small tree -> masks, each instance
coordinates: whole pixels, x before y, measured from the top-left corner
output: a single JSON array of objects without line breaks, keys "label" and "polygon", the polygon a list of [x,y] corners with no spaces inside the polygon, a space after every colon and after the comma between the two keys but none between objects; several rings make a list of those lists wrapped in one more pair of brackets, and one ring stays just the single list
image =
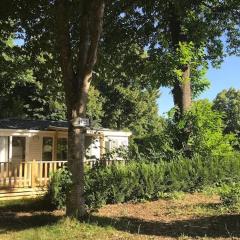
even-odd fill
[{"label": "small tree", "polygon": [[[218,94],[213,103],[213,108],[218,111],[223,115],[224,127],[224,132],[227,133],[232,133],[237,135],[239,140],[240,134],[240,90],[237,90],[233,88],[231,88],[227,90],[224,90]],[[240,148],[240,141],[238,140],[236,145],[239,150]]]}]

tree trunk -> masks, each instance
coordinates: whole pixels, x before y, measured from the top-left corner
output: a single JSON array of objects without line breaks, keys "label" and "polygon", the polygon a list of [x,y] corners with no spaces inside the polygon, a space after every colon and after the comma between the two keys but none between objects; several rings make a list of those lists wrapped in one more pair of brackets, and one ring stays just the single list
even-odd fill
[{"label": "tree trunk", "polygon": [[[190,78],[190,66],[188,65],[184,65],[186,66],[182,66],[182,81],[176,80],[172,90],[173,98],[175,107],[177,107],[178,111],[175,116],[177,119],[181,118],[182,114],[188,110],[191,107],[192,99],[191,85]],[[169,27],[171,35],[171,38],[172,48],[176,50],[179,46],[180,41],[181,42],[188,42],[187,36],[182,32],[181,23],[181,19],[180,15],[184,15],[185,13],[184,12],[180,13],[179,9],[182,9],[181,5],[181,1],[177,1],[174,3],[170,3]]]},{"label": "tree trunk", "polygon": [[72,108],[71,115],[69,115],[68,144],[68,166],[70,171],[72,175],[72,184],[71,189],[67,198],[66,215],[81,218],[86,215],[86,211],[84,193],[84,170],[85,148],[85,135],[86,129],[84,128],[74,127],[73,124],[78,117],[85,118],[86,116],[86,109],[89,89],[92,77],[91,71],[90,74],[87,72],[82,81],[82,83],[79,101],[76,104],[77,109]]},{"label": "tree trunk", "polygon": [[85,202],[84,197],[84,171],[85,145],[84,147],[85,139],[84,129],[75,128],[70,124],[68,131],[68,163],[69,169],[72,175],[72,185],[71,190],[67,198],[66,214],[69,216],[81,217],[86,214]]},{"label": "tree trunk", "polygon": [[179,112],[176,114],[176,118],[177,118],[181,117],[183,113],[187,111],[191,107],[192,99],[191,85],[190,78],[190,65],[189,67],[188,65],[183,67],[183,74],[182,81],[176,81],[172,90],[174,104],[178,109]]},{"label": "tree trunk", "polygon": [[74,127],[73,123],[80,117],[82,118],[86,117],[86,108],[89,88],[91,83],[93,68],[96,62],[98,45],[102,28],[104,9],[105,5],[103,0],[82,0],[80,6],[80,17],[79,50],[77,54],[77,61],[73,61],[73,56],[71,44],[70,23],[69,11],[71,2],[64,0],[55,0],[56,14],[56,24],[57,36],[56,40],[59,48],[61,69],[62,70],[64,87],[66,98],[69,125],[68,134],[68,163],[69,169],[72,175],[72,185],[67,200],[67,208],[66,215],[74,217],[83,217],[86,213],[84,197],[84,169],[85,147],[85,133],[84,129]]},{"label": "tree trunk", "polygon": [[181,117],[181,115],[187,111],[188,111],[191,106],[192,102],[192,94],[190,78],[190,68],[189,66],[185,66],[183,69],[183,72],[182,81],[176,81],[172,90],[174,104],[177,108],[178,109],[177,118]]},{"label": "tree trunk", "polygon": [[191,107],[192,99],[191,85],[190,78],[190,67],[189,65],[185,65],[183,69],[183,82],[181,83],[182,93],[182,113],[186,112]]}]

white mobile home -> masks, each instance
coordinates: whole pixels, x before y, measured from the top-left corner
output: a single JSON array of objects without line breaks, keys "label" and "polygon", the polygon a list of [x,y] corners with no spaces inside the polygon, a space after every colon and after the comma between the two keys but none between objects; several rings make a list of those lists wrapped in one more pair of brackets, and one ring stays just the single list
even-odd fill
[{"label": "white mobile home", "polygon": [[[67,151],[68,123],[64,121],[26,120],[12,119],[2,119],[0,122],[0,187],[19,186],[46,185],[50,173],[65,164],[67,160]],[[109,151],[119,147],[128,146],[128,139],[131,134],[130,132],[113,130],[102,128],[97,129],[91,128],[86,128],[86,156],[85,163],[91,165],[96,161],[100,161],[105,151]]]},{"label": "white mobile home", "polygon": [[[33,120],[4,119],[0,121],[0,162],[12,162],[31,161],[34,159],[37,161],[67,161],[67,135],[68,123],[64,121],[55,121]],[[103,128],[95,129],[87,128],[86,133],[86,140],[87,158],[100,159],[101,152],[101,148],[108,151],[121,146],[128,146],[128,138],[131,134],[130,132],[118,131]]]}]

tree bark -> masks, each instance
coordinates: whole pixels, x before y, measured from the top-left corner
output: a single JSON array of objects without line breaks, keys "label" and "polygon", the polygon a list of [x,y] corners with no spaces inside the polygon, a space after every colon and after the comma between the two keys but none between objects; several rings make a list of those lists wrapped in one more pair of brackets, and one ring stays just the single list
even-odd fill
[{"label": "tree bark", "polygon": [[191,106],[192,100],[192,94],[190,76],[190,67],[191,66],[187,65],[182,68],[183,74],[182,80],[181,82],[177,80],[174,85],[172,91],[174,103],[175,107],[177,107],[179,111],[176,115],[176,118],[178,118],[182,116]]},{"label": "tree bark", "polygon": [[73,123],[79,117],[83,118],[86,117],[86,108],[89,88],[91,83],[93,68],[96,62],[98,45],[102,28],[104,9],[105,5],[103,0],[94,0],[90,1],[86,0],[81,0],[81,6],[79,43],[78,60],[75,66],[72,57],[70,26],[70,19],[68,15],[70,2],[66,0],[56,0],[55,4],[56,10],[56,22],[57,36],[56,40],[58,44],[60,56],[60,62],[62,71],[64,87],[66,97],[66,101],[69,125],[68,134],[68,166],[72,176],[72,184],[70,192],[67,198],[66,214],[69,216],[81,218],[86,214],[84,195],[84,170],[85,148],[85,130],[83,129],[74,127]]},{"label": "tree bark", "polygon": [[183,80],[181,84],[182,92],[182,113],[186,112],[191,107],[192,99],[191,85],[190,78],[190,67],[191,66],[187,65],[185,66],[184,66],[182,71],[183,71]]},{"label": "tree bark", "polygon": [[[177,79],[176,79],[172,90],[173,98],[175,107],[177,107],[179,111],[176,115],[177,118],[180,118],[184,112],[186,112],[191,107],[192,99],[191,85],[190,76],[190,67],[189,65],[185,65],[181,67],[182,73],[182,82]],[[171,35],[172,48],[176,50],[179,46],[180,41],[181,42],[187,42],[187,37],[183,32],[182,34],[181,23],[181,18],[179,15],[179,11],[180,7],[175,5],[172,3],[170,6],[169,27]],[[174,3],[177,4],[181,4],[181,2],[177,2],[179,3]]]},{"label": "tree bark", "polygon": [[86,213],[84,194],[84,169],[85,147],[85,135],[83,129],[74,128],[71,124],[68,130],[68,166],[70,171],[72,175],[72,185],[70,193],[67,197],[66,214],[69,216],[78,217],[76,218],[83,217]]}]

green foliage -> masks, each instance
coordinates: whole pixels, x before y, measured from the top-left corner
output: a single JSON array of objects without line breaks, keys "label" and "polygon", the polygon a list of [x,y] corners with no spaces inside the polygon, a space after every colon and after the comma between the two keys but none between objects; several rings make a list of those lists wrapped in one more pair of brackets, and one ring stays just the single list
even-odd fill
[{"label": "green foliage", "polygon": [[63,208],[66,204],[66,198],[68,193],[70,189],[71,183],[71,177],[70,173],[65,166],[64,168],[60,169],[54,173],[51,177],[51,180],[48,186],[48,191],[45,197],[52,206],[59,209]]},{"label": "green foliage", "polygon": [[240,210],[240,182],[236,183],[233,183],[229,185],[225,185],[221,188],[220,195],[222,201],[224,205],[231,209],[235,209]]},{"label": "green foliage", "polygon": [[218,94],[213,103],[213,108],[221,113],[223,117],[224,127],[224,132],[227,133],[232,133],[238,136],[235,146],[238,149],[240,149],[240,97],[240,90],[237,90],[233,88],[231,88],[227,90],[224,90]]},{"label": "green foliage", "polygon": [[86,173],[85,180],[85,194],[87,206],[91,209],[97,208],[107,203],[115,203],[129,201],[138,201],[155,199],[172,195],[176,191],[190,192],[199,190],[206,186],[220,185],[237,181],[240,179],[239,173],[240,169],[240,155],[229,158],[223,157],[204,159],[200,157],[196,157],[192,159],[182,158],[178,161],[173,161],[167,162],[160,159],[157,164],[150,162],[138,162],[134,161],[124,166],[98,167],[91,169]]},{"label": "green foliage", "polygon": [[131,130],[134,134],[139,136],[147,134],[150,132],[156,132],[161,126],[161,119],[158,115],[158,110],[156,102],[159,95],[157,91],[153,91],[141,90],[137,88],[127,87],[128,88],[118,85],[112,86],[104,93],[106,97],[107,102],[103,105],[105,114],[102,119],[102,125],[106,127],[117,129],[127,129]]},{"label": "green foliage", "polygon": [[[167,51],[163,51],[162,49],[153,50],[152,54],[154,54],[153,58],[154,60],[150,66],[154,75],[154,78],[160,78],[162,86],[173,87],[176,81],[182,83],[183,81],[183,74],[182,67],[188,65],[191,70],[190,79],[185,79],[185,81],[191,81],[191,86],[193,94],[193,98],[197,97],[201,93],[211,85],[206,77],[206,72],[208,68],[208,65],[204,51],[203,47],[197,47],[191,42],[189,43],[179,42],[177,49],[171,49]],[[161,65],[156,70],[156,65]]]},{"label": "green foliage", "polygon": [[221,156],[225,155],[232,154],[233,149],[231,144],[235,139],[233,134],[223,134],[223,128],[222,115],[212,109],[212,104],[206,100],[202,100],[194,103],[192,107],[177,124],[176,127],[181,137],[179,139],[178,145],[182,144],[183,149],[187,149],[186,150],[190,156],[194,155],[196,153],[202,156]]},{"label": "green foliage", "polygon": [[47,55],[42,54],[32,60],[26,53],[26,52],[22,47],[15,45],[13,40],[14,35],[6,40],[0,40],[0,49],[2,53],[0,57],[0,80],[1,84],[0,89],[0,118],[11,117],[39,119],[50,119],[54,120],[61,119],[65,119],[65,114],[64,97],[62,92],[62,87],[57,78],[56,81],[51,81],[51,71],[49,72],[46,68],[46,59]]},{"label": "green foliage", "polygon": [[[240,155],[236,155],[231,157],[220,157],[204,158],[197,156],[191,159],[185,158],[181,158],[177,161],[168,161],[160,160],[156,163],[145,161],[131,161],[125,165],[114,165],[107,167],[99,165],[87,170],[85,174],[85,198],[87,207],[91,210],[96,209],[108,203],[116,203],[130,201],[136,201],[151,200],[161,198],[176,197],[181,197],[175,192],[189,192],[198,191],[208,186],[220,186],[229,185],[232,183],[240,181]],[[66,168],[57,171],[53,176],[49,185],[47,197],[53,206],[60,208],[65,207],[66,196],[71,182],[69,173]],[[231,194],[235,200],[239,193],[239,184],[238,188],[231,190],[227,189],[227,193]],[[229,196],[221,194],[223,196]]]},{"label": "green foliage", "polygon": [[222,120],[222,116],[219,112],[212,109],[212,105],[208,100],[194,101],[192,108],[184,114],[181,120],[176,121],[174,117],[174,113],[170,112],[168,120],[166,119],[162,129],[158,134],[153,134],[140,138],[135,138],[134,142],[136,145],[133,154],[137,155],[141,154],[148,159],[156,162],[160,159],[170,160],[177,159],[182,156],[188,157],[190,158],[196,155],[206,158],[214,156],[230,156],[234,154],[233,145],[236,140],[234,134],[224,134],[224,125]]},{"label": "green foliage", "polygon": [[87,116],[94,122],[94,126],[96,127],[100,125],[101,125],[101,120],[104,115],[103,106],[106,100],[104,96],[93,86],[91,86],[89,90],[88,100],[87,107]]},{"label": "green foliage", "polygon": [[[97,67],[97,73],[93,82],[94,87],[101,93],[105,100],[102,105],[103,113],[104,113],[101,119],[101,125],[105,127],[117,129],[130,129],[135,135],[142,136],[147,134],[150,132],[156,132],[161,126],[161,120],[158,114],[158,109],[157,100],[160,96],[158,87],[151,79],[151,75],[149,67],[150,59],[146,56],[146,52],[137,44],[128,44],[128,42],[117,42],[113,44],[112,39],[108,42],[108,36],[103,36],[107,38],[106,42],[101,43],[102,51],[100,51],[100,58]],[[110,29],[105,30],[110,32]]]}]

